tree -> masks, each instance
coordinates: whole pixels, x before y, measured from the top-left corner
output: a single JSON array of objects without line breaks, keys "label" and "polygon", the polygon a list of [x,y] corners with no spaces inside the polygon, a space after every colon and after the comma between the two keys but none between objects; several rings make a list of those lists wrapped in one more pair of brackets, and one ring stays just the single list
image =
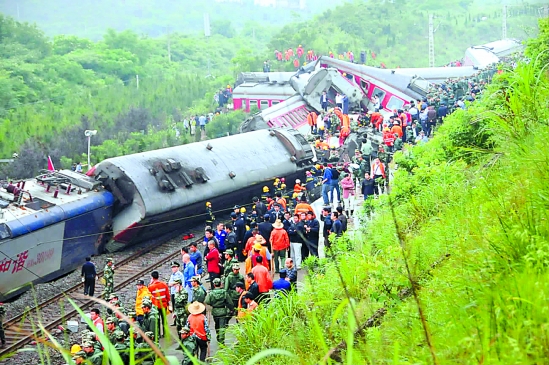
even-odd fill
[{"label": "tree", "polygon": [[218,34],[228,38],[231,38],[235,36],[236,32],[232,25],[231,21],[229,20],[215,20],[212,24],[212,33]]}]

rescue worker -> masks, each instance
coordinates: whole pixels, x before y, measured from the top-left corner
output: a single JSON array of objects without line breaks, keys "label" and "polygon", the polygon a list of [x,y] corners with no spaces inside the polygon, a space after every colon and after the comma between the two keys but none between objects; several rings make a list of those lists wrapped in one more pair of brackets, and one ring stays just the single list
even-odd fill
[{"label": "rescue worker", "polygon": [[224,345],[225,337],[225,330],[228,325],[227,320],[227,316],[232,312],[234,308],[232,300],[226,290],[221,288],[221,279],[215,278],[213,281],[214,288],[206,297],[205,304],[210,305],[212,308],[211,313],[214,319],[217,342]]},{"label": "rescue worker", "polygon": [[[153,365],[155,360],[155,355],[150,346],[146,341],[142,341],[144,342],[138,343],[135,348],[137,349],[135,357],[137,359],[141,359],[140,364],[145,365]],[[155,341],[154,332],[148,331],[144,333],[151,341]]]},{"label": "rescue worker", "polygon": [[160,331],[159,330],[159,319],[158,315],[150,310],[153,306],[152,302],[148,301],[144,301],[142,305],[143,312],[144,314],[142,322],[141,320],[140,328],[145,332],[151,332],[155,334],[153,338],[158,339],[157,335]]},{"label": "rescue worker", "polygon": [[185,326],[179,331],[181,342],[181,348],[183,352],[183,356],[182,358],[181,365],[190,365],[194,364],[190,356],[197,356],[198,348],[195,336],[191,335],[189,327]]},{"label": "rescue worker", "polygon": [[208,226],[213,227],[213,224],[215,220],[215,215],[213,214],[211,202],[206,202],[206,218],[205,225]]},{"label": "rescue worker", "polygon": [[110,342],[113,344],[116,342],[114,335],[114,333],[118,330],[119,330],[118,326],[117,326],[114,318],[113,317],[109,317],[105,320],[106,330],[106,334],[108,337]]},{"label": "rescue worker", "polygon": [[269,192],[269,188],[268,186],[264,186],[262,190],[263,190],[263,192],[261,196],[261,201],[262,199],[263,203],[267,203],[268,200],[271,196]]},{"label": "rescue worker", "polygon": [[223,277],[226,278],[232,271],[234,264],[238,265],[238,261],[234,257],[234,253],[232,249],[228,249],[226,250],[225,251],[225,260],[223,273]]},{"label": "rescue worker", "polygon": [[187,291],[183,288],[182,284],[181,279],[175,279],[175,285],[174,304],[173,306],[174,312],[173,316],[175,320],[175,324],[178,331],[185,325],[187,318],[188,314],[186,309],[188,302],[188,295]]},{"label": "rescue worker", "polygon": [[115,340],[114,347],[119,354],[122,360],[124,365],[129,365],[129,358],[128,347],[125,342],[126,337],[123,331],[117,329],[114,333],[114,338]]},{"label": "rescue worker", "polygon": [[238,301],[239,295],[236,289],[236,284],[239,282],[244,282],[244,276],[240,272],[240,265],[236,262],[232,267],[232,272],[225,276],[224,289],[227,290],[233,302],[233,305],[235,308],[238,307]]},{"label": "rescue worker", "polygon": [[148,287],[152,295],[152,301],[153,305],[157,308],[159,316],[158,317],[158,331],[155,336],[158,340],[158,337],[164,337],[163,325],[165,322],[165,314],[168,309],[169,299],[169,289],[168,285],[164,282],[159,280],[159,274],[156,270],[151,273],[151,282]]},{"label": "rescue worker", "polygon": [[102,295],[103,298],[108,300],[108,299],[110,295],[114,290],[114,266],[113,259],[111,258],[107,258],[106,266],[105,266],[103,274],[104,284],[105,286]]},{"label": "rescue worker", "polygon": [[137,318],[137,319],[140,323],[142,319],[144,314],[141,306],[145,297],[151,298],[152,296],[148,288],[145,284],[143,280],[138,280],[136,284],[137,288],[136,300],[135,303],[135,311]]},{"label": "rescue worker", "polygon": [[307,120],[308,124],[310,127],[310,133],[312,134],[316,134],[317,118],[318,117],[316,113],[313,111],[311,111],[307,116]]},{"label": "rescue worker", "polygon": [[204,304],[198,302],[194,302],[188,306],[188,310],[190,314],[187,320],[186,326],[190,329],[190,334],[196,336],[196,340],[199,352],[199,357],[200,361],[204,362],[206,358],[207,354],[208,344],[210,340],[211,336],[208,324],[208,320],[204,314],[205,310]]},{"label": "rescue worker", "polygon": [[89,341],[86,341],[82,343],[82,348],[85,353],[86,353],[86,363],[88,363],[92,365],[102,365],[102,362],[103,354],[100,350],[96,350],[93,343]]},{"label": "rescue worker", "polygon": [[191,283],[193,288],[193,302],[197,302],[204,303],[206,296],[206,289],[201,285],[199,276],[196,276],[191,279]]},{"label": "rescue worker", "polygon": [[86,352],[85,352],[81,350],[73,354],[72,359],[75,363],[77,365],[84,364],[86,359]]}]

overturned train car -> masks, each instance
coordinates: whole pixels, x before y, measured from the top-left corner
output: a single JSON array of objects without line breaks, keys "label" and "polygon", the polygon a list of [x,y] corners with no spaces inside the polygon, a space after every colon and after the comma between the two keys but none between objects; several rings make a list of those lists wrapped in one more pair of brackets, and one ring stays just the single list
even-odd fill
[{"label": "overturned train car", "polygon": [[312,167],[314,155],[312,148],[300,133],[293,129],[266,129],[253,132],[153,151],[108,159],[96,166],[96,177],[116,198],[113,222],[113,238],[105,248],[111,251],[173,231],[204,222],[205,202],[211,202],[215,211],[229,208],[235,204],[250,202],[253,196],[259,195],[265,182],[282,176],[291,181],[297,178],[304,178],[305,171]]}]

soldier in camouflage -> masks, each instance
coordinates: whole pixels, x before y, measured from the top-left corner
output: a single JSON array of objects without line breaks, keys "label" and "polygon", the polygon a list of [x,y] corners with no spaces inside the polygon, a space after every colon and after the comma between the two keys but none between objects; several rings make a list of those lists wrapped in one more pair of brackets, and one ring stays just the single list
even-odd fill
[{"label": "soldier in camouflage", "polygon": [[144,312],[143,319],[140,326],[143,332],[151,332],[155,335],[155,339],[158,339],[159,328],[157,328],[158,324],[158,312],[153,312],[151,308],[153,307],[152,302],[144,300],[142,304],[143,312]]},{"label": "soldier in camouflage", "polygon": [[6,342],[5,337],[5,333],[3,325],[4,319],[5,319],[6,311],[3,305],[3,303],[0,303],[0,334],[1,346],[2,348],[5,347]]},{"label": "soldier in camouflage", "polygon": [[114,347],[119,354],[122,360],[124,365],[129,365],[129,358],[128,347],[126,343],[125,344],[126,337],[123,331],[117,329],[114,333]]},{"label": "soldier in camouflage", "polygon": [[105,321],[106,330],[105,334],[108,336],[109,340],[112,344],[115,344],[116,340],[115,339],[115,332],[119,330],[118,326],[114,317],[108,317]]},{"label": "soldier in camouflage", "polygon": [[81,347],[86,354],[86,359],[85,359],[87,364],[96,365],[102,365],[103,361],[103,355],[102,351],[95,348],[94,344],[90,341],[86,341],[84,342],[83,342]]},{"label": "soldier in camouflage", "polygon": [[[180,335],[183,354],[181,365],[191,365],[195,362],[192,361],[190,354],[191,355],[196,357],[198,348],[196,341],[196,337],[190,334],[190,329],[186,326],[179,331]],[[184,350],[187,349],[188,353]]]},{"label": "soldier in camouflage", "polygon": [[[241,266],[236,262],[232,267],[232,272],[225,276],[224,288],[229,294],[233,302],[233,307],[236,308],[238,307],[238,302],[240,294],[236,290],[236,284],[239,282],[245,282],[244,277],[239,271]],[[228,317],[230,319],[232,312]]]},{"label": "soldier in camouflage", "polygon": [[226,290],[221,288],[221,280],[218,278],[213,279],[214,289],[208,293],[204,303],[212,307],[211,313],[214,320],[217,340],[219,344],[224,344],[225,338],[225,330],[228,325],[227,318],[234,308],[233,302]]},{"label": "soldier in camouflage", "polygon": [[187,291],[183,289],[181,279],[174,279],[174,286],[176,291],[174,298],[174,314],[176,326],[178,333],[183,327],[187,320],[188,313],[186,308],[188,304],[188,295]]},{"label": "soldier in camouflage", "polygon": [[[140,364],[145,365],[153,365],[155,360],[155,355],[150,346],[146,341],[144,341],[136,345],[136,359],[142,359],[142,363],[141,361]],[[144,335],[153,341],[155,341],[154,332],[147,331]]]},{"label": "soldier in camouflage", "polygon": [[103,298],[108,299],[113,292],[114,290],[114,268],[113,259],[111,258],[107,258],[107,262],[105,268],[104,267],[103,277],[105,281],[105,286],[102,295]]},{"label": "soldier in camouflage", "polygon": [[225,260],[223,273],[223,277],[226,278],[232,271],[233,265],[239,263],[237,259],[234,258],[234,251],[231,249],[226,249],[224,253],[225,255]]},{"label": "soldier in camouflage", "polygon": [[72,357],[72,359],[76,365],[84,364],[86,359],[86,352],[85,352],[81,350],[81,351],[76,352]]},{"label": "soldier in camouflage", "polygon": [[191,279],[191,283],[193,288],[193,297],[192,295],[193,300],[202,303],[204,303],[206,296],[206,292],[205,288],[201,285],[199,276],[196,276]]}]

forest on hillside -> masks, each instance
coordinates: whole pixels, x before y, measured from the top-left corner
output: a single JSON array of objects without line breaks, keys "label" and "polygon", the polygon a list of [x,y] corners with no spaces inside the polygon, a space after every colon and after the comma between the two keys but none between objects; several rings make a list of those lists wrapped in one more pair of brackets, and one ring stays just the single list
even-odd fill
[{"label": "forest on hillside", "polygon": [[263,27],[278,27],[299,19],[307,19],[345,1],[343,0],[308,0],[304,9],[299,8],[299,0],[290,0],[292,7],[262,7],[254,4],[254,0],[242,0],[238,2],[225,2],[213,0],[187,1],[159,0],[81,0],[77,1],[65,0],[17,0],[0,2],[0,12],[11,16],[20,21],[36,23],[50,36],[69,34],[96,40],[100,40],[109,27],[118,31],[129,30],[152,37],[157,37],[172,32],[181,32],[195,36],[204,33],[204,13],[209,15],[212,34],[232,36],[238,31],[251,24],[258,25],[257,33],[261,36]]},{"label": "forest on hillside", "polygon": [[[71,34],[47,35],[41,25],[16,21],[12,16],[0,15],[0,158],[9,158],[16,152],[20,158],[3,173],[19,177],[29,176],[45,165],[46,156],[51,155],[57,166],[67,167],[78,160],[84,160],[85,140],[82,136],[85,129],[96,129],[100,131],[92,140],[92,163],[107,157],[176,145],[189,142],[190,138],[176,138],[177,124],[186,116],[215,110],[213,96],[216,91],[233,83],[239,71],[260,71],[264,60],[273,58],[275,49],[295,48],[299,44],[320,54],[353,50],[357,56],[361,50],[377,53],[377,59],[368,58],[367,63],[373,65],[383,62],[389,67],[403,66],[425,66],[427,62],[427,25],[425,21],[431,9],[436,9],[435,49],[437,64],[444,64],[461,57],[468,46],[498,39],[501,31],[501,6],[497,1],[487,2],[482,6],[476,1],[444,0],[444,7],[429,0],[415,2],[400,0],[380,4],[356,0],[325,11],[305,21],[299,14],[283,16],[294,21],[284,26],[275,21],[258,21],[257,16],[242,12],[238,28],[231,14],[240,11],[238,5],[219,23],[212,15],[212,36],[206,39],[201,32],[177,31],[177,22],[170,17],[165,20],[173,30],[157,37],[127,29],[131,25],[110,18],[123,10],[104,12],[109,15],[95,17],[102,30],[101,37],[95,40]],[[509,8],[508,36],[524,39],[537,32],[536,20],[539,16],[538,5],[520,4]],[[236,131],[234,126],[245,117],[234,113],[227,121],[211,124],[208,135],[212,137]],[[150,22],[158,21],[165,10],[161,5],[153,12],[152,2],[138,2],[128,0],[115,6],[148,7],[142,18]],[[71,6],[64,0],[49,0],[51,4],[41,19],[46,27],[50,27],[55,17],[46,16],[51,9],[57,9],[56,17],[70,13]],[[111,2],[105,0],[96,2],[82,2],[71,23],[78,23],[78,16],[84,13],[93,14]],[[40,3],[30,0],[19,0],[20,10],[34,3],[37,17]],[[292,63],[273,63],[273,70],[294,70]],[[227,4],[214,3],[220,9]],[[245,11],[265,11],[254,8]]]}]

